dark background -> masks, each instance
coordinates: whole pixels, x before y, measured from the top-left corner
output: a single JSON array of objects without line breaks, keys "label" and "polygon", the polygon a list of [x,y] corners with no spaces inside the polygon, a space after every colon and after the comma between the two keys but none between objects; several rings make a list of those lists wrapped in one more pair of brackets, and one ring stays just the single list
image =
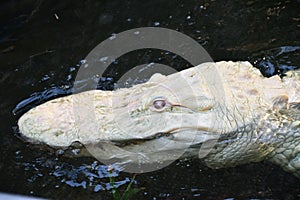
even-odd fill
[{"label": "dark background", "polygon": [[[98,44],[114,34],[133,28],[152,26],[163,27],[179,31],[191,37],[204,47],[215,61],[226,60],[248,60],[262,71],[265,76],[277,74],[281,75],[289,69],[299,68],[300,48],[299,34],[300,20],[300,2],[296,0],[282,1],[251,0],[247,1],[230,0],[220,1],[170,1],[123,1],[113,0],[91,1],[36,1],[30,0],[18,1],[0,1],[0,146],[2,155],[0,159],[1,181],[0,191],[5,192],[36,196],[54,199],[112,199],[106,167],[92,158],[72,158],[60,155],[68,152],[57,151],[41,145],[35,145],[27,143],[18,137],[16,123],[21,114],[30,108],[52,98],[69,94],[81,60]],[[249,164],[233,168],[214,170],[204,167],[199,160],[186,160],[176,162],[161,170],[136,176],[135,187],[144,189],[136,195],[136,199],[220,199],[229,198],[242,199],[249,198],[300,199],[300,181],[291,175],[268,163]],[[159,62],[170,65],[179,70],[190,66],[187,62],[171,54],[154,50],[140,50],[121,57],[107,72],[108,79],[99,84],[100,89],[112,89],[115,81],[130,67],[149,62]],[[121,191],[125,189],[133,174],[121,173],[115,177]]]}]

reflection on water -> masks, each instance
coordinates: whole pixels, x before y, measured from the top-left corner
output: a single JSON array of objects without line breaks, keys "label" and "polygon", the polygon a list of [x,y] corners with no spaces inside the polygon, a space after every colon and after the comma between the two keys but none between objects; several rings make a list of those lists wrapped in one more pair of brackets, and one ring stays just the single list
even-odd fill
[{"label": "reflection on water", "polygon": [[260,51],[259,53],[253,54],[249,60],[258,68],[259,68],[262,73],[264,76],[269,77],[278,74],[278,75],[283,76],[286,71],[291,70],[299,68],[300,58],[300,46],[281,46],[283,47],[274,48],[266,50]]},{"label": "reflection on water", "polygon": [[[211,0],[199,1],[123,1],[113,0],[76,2],[70,1],[57,2],[28,0],[19,2],[9,0],[0,4],[0,81],[1,85],[0,96],[0,109],[1,125],[0,130],[1,165],[1,191],[38,196],[54,199],[112,199],[111,186],[109,182],[107,167],[91,158],[73,156],[82,150],[56,150],[40,145],[27,143],[17,137],[12,129],[16,127],[16,122],[19,116],[29,109],[48,100],[71,93],[74,80],[81,61],[91,49],[104,40],[126,30],[138,27],[153,26],[169,28],[180,31],[188,35],[205,47],[214,60],[249,60],[266,76],[281,75],[288,70],[299,68],[300,49],[299,32],[299,0],[287,1],[215,1]],[[229,169],[211,170],[207,168],[198,160],[185,160],[176,162],[164,169],[150,173],[137,175],[134,187],[142,187],[146,189],[137,194],[136,199],[204,199],[247,198],[298,199],[300,194],[299,180],[268,163],[247,165]],[[110,90],[117,87],[116,82],[130,68],[147,63],[160,63],[171,66],[178,71],[191,66],[185,61],[172,53],[147,49],[130,53],[122,57],[112,64],[99,84],[99,89]],[[121,190],[125,189],[132,175],[115,171],[116,183]],[[77,83],[84,88],[86,79]],[[142,77],[126,81],[144,81]]]}]

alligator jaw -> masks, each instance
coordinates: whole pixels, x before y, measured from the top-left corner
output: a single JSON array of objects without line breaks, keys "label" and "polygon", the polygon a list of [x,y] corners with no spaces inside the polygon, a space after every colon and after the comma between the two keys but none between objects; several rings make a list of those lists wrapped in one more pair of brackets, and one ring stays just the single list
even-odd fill
[{"label": "alligator jaw", "polygon": [[[51,146],[69,146],[73,142],[78,141],[84,144],[97,143],[103,141],[116,141],[142,139],[154,137],[158,133],[162,132],[167,133],[173,130],[178,130],[183,127],[189,127],[206,130],[215,129],[214,132],[218,133],[218,128],[223,128],[223,124],[213,124],[217,117],[213,109],[217,109],[217,105],[213,95],[208,87],[205,79],[201,78],[201,73],[198,68],[192,68],[185,71],[168,76],[164,76],[156,74],[146,83],[114,91],[104,91],[94,90],[68,96],[52,100],[34,108],[26,113],[20,118],[18,123],[21,133],[27,137],[37,141],[43,142]],[[206,68],[204,65],[204,72]]]},{"label": "alligator jaw", "polygon": [[[138,117],[131,115],[129,108],[135,111],[141,106],[138,104],[129,106],[129,107],[118,104],[112,109],[111,99],[107,100],[110,96],[103,91],[89,91],[82,93],[52,100],[34,108],[23,115],[18,121],[19,129],[23,136],[31,141],[42,142],[54,147],[66,147],[77,141],[83,144],[99,143],[105,141],[113,141],[119,143],[127,143],[131,141],[139,141],[154,140],[160,137],[171,136],[176,140],[183,140],[183,142],[192,142],[193,138],[198,138],[198,143],[204,141],[208,134],[214,133],[214,138],[219,137],[219,130],[220,124],[214,124],[214,119],[216,119],[215,113],[210,111],[200,112],[191,111],[191,109],[183,109],[177,108],[170,113],[158,113],[147,110],[142,111]],[[92,106],[75,103],[76,101],[83,102],[93,101]],[[88,101],[86,97],[92,98]],[[99,98],[104,101],[98,101]]]}]

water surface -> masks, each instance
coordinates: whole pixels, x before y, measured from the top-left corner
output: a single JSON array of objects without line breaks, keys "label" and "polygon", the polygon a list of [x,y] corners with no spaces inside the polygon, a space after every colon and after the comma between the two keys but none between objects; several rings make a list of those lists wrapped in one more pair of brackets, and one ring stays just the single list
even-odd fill
[{"label": "water surface", "polygon": [[[115,0],[91,1],[56,1],[28,0],[20,2],[8,0],[0,3],[0,100],[0,115],[1,119],[0,136],[1,152],[0,163],[2,192],[30,195],[54,199],[112,199],[107,167],[92,158],[73,158],[63,155],[76,153],[76,149],[65,152],[50,149],[42,145],[33,145],[22,140],[16,134],[16,123],[21,114],[27,110],[50,99],[70,93],[80,62],[97,44],[119,32],[138,27],[163,27],[177,30],[193,38],[206,49],[215,61],[226,60],[249,60],[267,76],[278,74],[282,76],[284,72],[299,67],[300,59],[299,22],[300,18],[299,1],[260,1],[256,0],[242,1],[231,0],[227,1],[119,1]],[[249,164],[233,168],[214,170],[204,167],[200,160],[180,160],[161,170],[136,176],[135,187],[144,189],[136,195],[136,199],[251,199],[300,199],[300,181],[276,166],[266,163]],[[189,63],[168,52],[162,52],[154,50],[141,50],[124,55],[106,71],[106,79],[99,83],[99,89],[113,89],[116,81],[130,68],[145,63],[158,62],[169,65],[178,70],[190,67]],[[121,191],[125,189],[133,175],[120,172],[115,178]]]}]

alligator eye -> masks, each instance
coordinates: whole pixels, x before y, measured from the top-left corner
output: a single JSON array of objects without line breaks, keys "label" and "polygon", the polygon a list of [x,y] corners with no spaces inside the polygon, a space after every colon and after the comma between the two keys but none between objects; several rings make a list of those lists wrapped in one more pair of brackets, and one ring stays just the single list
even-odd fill
[{"label": "alligator eye", "polygon": [[168,102],[165,98],[161,97],[159,97],[155,99],[152,101],[152,108],[159,112],[164,110],[164,109],[168,107],[169,103]]},{"label": "alligator eye", "polygon": [[153,103],[154,108],[159,109],[163,109],[166,105],[166,101],[164,100],[155,100]]}]

